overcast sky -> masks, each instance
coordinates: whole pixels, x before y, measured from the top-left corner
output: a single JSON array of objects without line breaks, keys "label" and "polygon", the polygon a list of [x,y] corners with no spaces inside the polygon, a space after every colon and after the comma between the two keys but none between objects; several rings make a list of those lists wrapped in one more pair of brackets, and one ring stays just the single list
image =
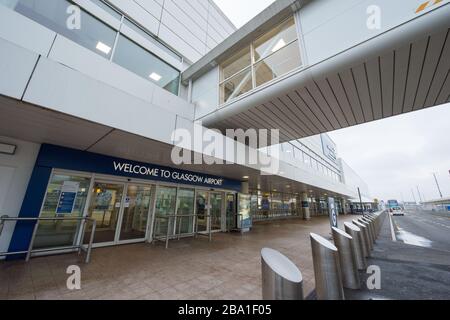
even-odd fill
[{"label": "overcast sky", "polygon": [[[394,199],[409,201],[413,200],[413,190],[415,198],[419,201],[418,186],[423,198],[428,200],[440,198],[432,173],[436,172],[444,196],[450,196],[450,104],[426,110],[387,119],[330,133],[333,140],[337,143],[339,155],[368,183],[372,196],[383,200]],[[214,0],[234,23],[239,28],[272,3],[274,0]]]}]

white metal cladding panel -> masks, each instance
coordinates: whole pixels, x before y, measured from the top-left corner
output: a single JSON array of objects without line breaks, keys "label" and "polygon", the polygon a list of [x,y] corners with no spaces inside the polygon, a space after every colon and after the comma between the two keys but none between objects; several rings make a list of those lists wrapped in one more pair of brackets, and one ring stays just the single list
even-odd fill
[{"label": "white metal cladding panel", "polygon": [[38,54],[32,52],[0,38],[0,95],[3,95],[13,97],[17,99],[21,99],[34,68],[38,59]]},{"label": "white metal cladding panel", "polygon": [[[29,180],[31,176],[39,149],[40,145],[32,143],[0,136],[0,142],[17,145],[16,154],[12,156],[8,155],[0,155],[0,211],[2,215],[7,215],[11,217],[17,217],[21,207]],[[14,228],[14,223],[6,223],[0,238],[0,252],[7,251]]]},{"label": "white metal cladding panel", "polygon": [[216,67],[200,78],[193,83],[192,97],[192,101],[196,107],[195,118],[199,118],[214,111],[217,107],[218,102],[219,98],[218,93],[218,87],[219,71],[218,67]]},{"label": "white metal cladding panel", "polygon": [[222,37],[226,37],[235,31],[235,26],[231,25],[229,21],[222,16],[222,14],[215,5],[211,3],[214,0],[209,0],[209,15],[210,15],[209,19],[210,23],[212,26]]},{"label": "white metal cladding panel", "polygon": [[163,1],[147,0],[133,0],[154,17],[158,19],[161,16],[162,12]]},{"label": "white metal cladding panel", "polygon": [[45,58],[41,58],[36,68],[23,100],[31,103],[66,114],[152,139],[167,143],[171,143],[171,135],[175,127],[176,115],[143,100],[139,99],[84,75],[79,72]]},{"label": "white metal cladding panel", "polygon": [[148,11],[143,8],[140,4],[135,1],[111,0],[107,0],[112,4],[136,21],[148,30],[155,35],[158,35],[158,33],[160,22],[160,15],[154,15]]},{"label": "white metal cladding panel", "polygon": [[56,34],[45,27],[36,23],[33,21],[18,13],[9,9],[2,5],[0,5],[0,38],[10,41],[22,47],[43,55],[47,55],[50,49]]},{"label": "white metal cladding panel", "polygon": [[161,23],[165,24],[169,29],[178,34],[184,39],[192,46],[201,53],[204,53],[206,48],[206,30],[201,28],[192,18],[189,12],[190,7],[186,6],[184,8],[177,4],[175,0],[166,0],[164,7],[164,12],[162,16]]},{"label": "white metal cladding panel", "polygon": [[[424,1],[422,0],[401,0],[397,1],[385,0],[352,0],[332,1],[318,0],[310,2],[299,11],[302,31],[309,60],[309,64],[315,64],[340,52],[350,48],[356,44],[360,43],[419,16],[415,11]],[[369,29],[367,26],[367,21],[369,17],[367,10],[371,6],[378,6],[381,10],[381,29]],[[449,2],[449,0],[444,0],[438,5],[442,5]],[[323,39],[328,39],[324,43]]]},{"label": "white metal cladding panel", "polygon": [[172,46],[176,50],[181,53],[190,60],[194,62],[201,58],[204,55],[200,53],[190,45],[179,35],[175,33],[164,25],[161,25],[159,33],[159,37]]},{"label": "white metal cladding panel", "polygon": [[185,2],[177,0],[166,0],[165,4],[164,9],[168,13],[183,25],[186,30],[184,32],[188,31],[194,35],[203,42],[205,42],[207,30],[207,22],[199,17],[197,13],[190,5]]}]

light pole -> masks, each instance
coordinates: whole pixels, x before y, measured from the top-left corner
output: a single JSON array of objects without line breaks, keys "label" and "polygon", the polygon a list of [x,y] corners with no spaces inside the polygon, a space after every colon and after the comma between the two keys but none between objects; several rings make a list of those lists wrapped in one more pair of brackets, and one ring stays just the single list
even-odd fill
[{"label": "light pole", "polygon": [[411,189],[413,197],[414,202],[417,204],[417,201],[415,196],[414,191],[415,190]]},{"label": "light pole", "polygon": [[422,196],[420,191],[419,186],[417,186],[417,190],[419,195],[420,202],[422,205],[423,201]]},{"label": "light pole", "polygon": [[440,186],[437,178],[436,173],[433,173],[434,178],[440,195],[441,200],[443,198],[443,194],[442,194]]}]

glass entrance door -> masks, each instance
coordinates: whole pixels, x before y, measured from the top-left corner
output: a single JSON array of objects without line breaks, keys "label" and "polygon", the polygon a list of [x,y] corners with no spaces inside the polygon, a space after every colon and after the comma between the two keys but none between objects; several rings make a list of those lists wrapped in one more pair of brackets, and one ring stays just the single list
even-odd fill
[{"label": "glass entrance door", "polygon": [[223,194],[221,193],[210,193],[210,210],[211,226],[211,230],[212,232],[217,231],[221,231],[222,229],[222,223],[223,201]]},{"label": "glass entrance door", "polygon": [[[95,182],[92,192],[92,196],[88,214],[92,218],[96,220],[97,224],[97,228],[94,237],[94,244],[103,244],[114,243],[116,238],[117,225],[122,207],[124,188],[124,184],[118,184]],[[86,243],[90,237],[91,230],[90,226],[85,235],[84,243]]]},{"label": "glass entrance door", "polygon": [[209,233],[209,224],[211,227],[211,232],[219,231],[223,230],[222,225],[223,219],[223,212],[224,196],[222,193],[199,191],[197,193],[196,205],[197,223],[197,231],[201,233]]},{"label": "glass entrance door", "polygon": [[147,231],[149,213],[150,211],[151,202],[154,192],[154,186],[128,185],[127,188],[127,194],[124,201],[123,208],[124,206],[121,222],[119,238],[119,242],[138,240],[145,240]]},{"label": "glass entrance door", "polygon": [[208,232],[208,222],[209,200],[209,196],[208,192],[200,191],[198,191],[197,194],[196,203],[197,225],[197,232]]}]

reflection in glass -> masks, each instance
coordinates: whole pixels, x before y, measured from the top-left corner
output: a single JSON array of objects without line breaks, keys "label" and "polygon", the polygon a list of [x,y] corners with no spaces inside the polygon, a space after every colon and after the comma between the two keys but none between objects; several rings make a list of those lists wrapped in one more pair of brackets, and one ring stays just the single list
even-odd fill
[{"label": "reflection in glass", "polygon": [[269,56],[260,62],[255,65],[255,70],[256,86],[259,86],[270,81],[291,71],[295,69],[301,65],[301,60],[298,42],[297,40],[289,45]]},{"label": "reflection in glass", "polygon": [[251,68],[246,70],[228,80],[221,85],[221,93],[223,97],[222,101],[227,102],[245,93],[250,91],[253,87],[252,78],[252,73]]},{"label": "reflection in glass", "polygon": [[228,79],[230,77],[234,75],[250,65],[251,63],[251,59],[250,48],[248,47],[242,50],[230,58],[222,64],[222,80]]},{"label": "reflection in glass", "polygon": [[[66,217],[82,217],[86,203],[90,182],[90,178],[61,175],[56,174],[51,179],[47,191],[40,217],[43,218]],[[36,236],[33,249],[54,248],[68,246],[72,246],[76,244],[79,228],[81,224],[80,221],[41,221],[37,230]],[[61,192],[64,185],[70,183],[74,186],[78,186],[72,210],[68,210],[63,214],[57,214],[58,207],[61,202]]]},{"label": "reflection in glass", "polygon": [[168,230],[170,236],[174,235],[174,227],[173,218],[169,217],[175,215],[176,205],[177,189],[170,187],[158,187],[156,194],[155,217],[155,229],[154,234],[158,237],[165,237]]},{"label": "reflection in glass", "polygon": [[177,199],[177,216],[191,216],[189,217],[179,217],[177,220],[177,234],[192,234],[193,232],[194,215],[195,195],[195,191],[190,189],[179,189]]},{"label": "reflection in glass", "polygon": [[297,39],[297,33],[294,18],[291,18],[277,27],[272,30],[261,37],[255,41],[254,45],[255,51],[255,61],[262,59],[280,50],[289,44],[293,41]]},{"label": "reflection in glass", "polygon": [[110,58],[117,32],[96,18],[85,11],[81,9],[81,25],[79,29],[67,28],[67,20],[69,16],[67,12],[69,6],[74,4],[66,0],[8,0],[0,0],[0,3],[29,18],[61,35],[104,57]]},{"label": "reflection in glass", "polygon": [[[105,243],[114,242],[117,226],[119,214],[121,209],[124,186],[120,184],[116,184],[100,183],[96,182],[92,191],[92,196],[89,211],[89,217],[93,218],[97,222],[95,235],[94,236],[94,243]],[[92,229],[91,223],[88,226],[83,243],[88,243]]]},{"label": "reflection in glass", "polygon": [[196,203],[197,225],[197,232],[204,232],[208,231],[208,204],[209,206],[208,197],[208,193],[206,192],[199,191],[197,194]]},{"label": "reflection in glass", "polygon": [[180,75],[179,71],[169,65],[151,53],[124,36],[120,34],[113,60],[113,61],[130,71],[176,95],[178,95]]},{"label": "reflection in glass", "polygon": [[129,185],[128,187],[127,194],[124,205],[124,209],[120,236],[120,240],[130,240],[145,239],[146,234],[148,218],[154,187],[150,186]]}]

